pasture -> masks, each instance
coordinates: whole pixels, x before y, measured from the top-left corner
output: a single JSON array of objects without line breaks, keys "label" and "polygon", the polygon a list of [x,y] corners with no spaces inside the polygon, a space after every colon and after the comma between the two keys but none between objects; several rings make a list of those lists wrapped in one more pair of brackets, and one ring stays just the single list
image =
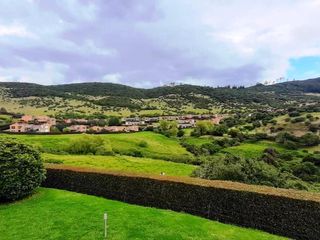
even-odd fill
[{"label": "pasture", "polygon": [[[186,149],[182,147],[176,139],[168,138],[160,134],[149,132],[137,132],[139,133],[121,134],[103,134],[99,135],[111,146],[114,152],[123,155],[132,155],[133,152],[139,152],[143,157],[168,160],[172,160],[176,159],[178,161],[185,162],[184,160],[192,158],[192,155]],[[66,146],[71,140],[82,137],[82,134],[46,135],[8,135],[2,134],[0,137],[13,137],[22,141],[23,142],[33,145],[39,148],[44,152],[54,153],[59,152],[63,152]],[[141,146],[141,142],[146,142],[147,146]]]},{"label": "pasture", "polygon": [[147,158],[141,158],[121,155],[111,156],[80,155],[60,155],[48,154],[44,153],[43,158],[45,163],[57,163],[72,166],[100,169],[104,170],[120,172],[139,173],[159,175],[162,172],[170,176],[191,176],[192,171],[196,169],[196,166],[180,163],[176,163],[168,161],[158,160]]}]

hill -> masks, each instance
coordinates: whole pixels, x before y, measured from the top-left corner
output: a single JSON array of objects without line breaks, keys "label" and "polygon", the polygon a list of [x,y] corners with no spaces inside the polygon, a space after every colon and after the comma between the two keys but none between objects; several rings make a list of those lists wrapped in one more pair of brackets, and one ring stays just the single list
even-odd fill
[{"label": "hill", "polygon": [[116,114],[125,115],[137,114],[144,115],[170,114],[187,113],[215,113],[223,111],[244,110],[244,111],[264,108],[279,109],[284,109],[291,105],[295,106],[299,104],[319,102],[320,84],[320,78],[301,81],[294,81],[269,85],[258,84],[251,87],[220,87],[216,88],[203,86],[188,85],[166,86],[147,89],[135,88],[119,84],[94,82],[90,83],[80,83],[59,85],[45,86],[37,84],[9,82],[0,83],[0,106],[5,107],[8,111],[26,113],[43,113],[52,114],[62,112],[76,112],[86,114],[91,114],[95,112],[112,115]]}]

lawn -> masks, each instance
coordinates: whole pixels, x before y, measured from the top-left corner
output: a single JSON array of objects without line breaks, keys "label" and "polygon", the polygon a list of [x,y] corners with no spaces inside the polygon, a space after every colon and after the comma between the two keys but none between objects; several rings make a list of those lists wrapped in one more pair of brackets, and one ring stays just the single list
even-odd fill
[{"label": "lawn", "polygon": [[127,156],[123,156],[118,155],[114,156],[105,156],[83,155],[60,155],[48,154],[44,153],[43,156],[45,162],[52,163],[58,162],[62,161],[62,164],[70,166],[76,166],[93,168],[114,171],[134,173],[142,173],[159,175],[162,172],[170,176],[190,176],[192,172],[197,166],[160,160],[156,160],[147,158],[139,158]]},{"label": "lawn", "polygon": [[[108,141],[115,152],[125,155],[130,155],[134,151],[140,151],[144,157],[169,160],[191,158],[192,156],[188,151],[179,144],[178,140],[165,137],[163,135],[151,132],[139,132],[137,133],[107,134],[98,135]],[[66,134],[62,135],[8,135],[21,140],[26,143],[38,146],[46,152],[54,152],[58,150],[63,150],[68,143],[73,139],[82,137],[82,134],[69,135]],[[142,147],[138,145],[143,141],[147,142],[147,147]],[[0,137],[7,136],[3,134]]]},{"label": "lawn", "polygon": [[11,204],[5,205],[0,205],[0,225],[1,239],[12,240],[23,239],[28,240],[53,239],[57,240],[74,239],[78,240],[103,239],[103,214],[106,210],[108,214],[108,239],[118,240],[125,239],[146,239],[177,240],[181,239],[204,240],[214,240],[218,239],[225,240],[266,240],[285,239],[270,234],[255,230],[228,225],[194,216],[176,212],[132,205],[97,197],[59,190],[49,189],[40,189],[37,193],[28,199]]}]

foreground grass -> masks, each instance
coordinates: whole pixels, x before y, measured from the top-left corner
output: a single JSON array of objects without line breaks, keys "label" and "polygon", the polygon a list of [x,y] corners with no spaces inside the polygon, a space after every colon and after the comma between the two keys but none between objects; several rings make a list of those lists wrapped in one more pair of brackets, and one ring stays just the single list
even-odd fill
[{"label": "foreground grass", "polygon": [[98,239],[103,239],[103,213],[107,210],[109,218],[108,239],[118,240],[123,239],[159,239],[163,240],[168,239],[176,240],[180,239],[205,240],[214,240],[219,239],[230,240],[234,239],[241,240],[265,240],[285,239],[270,234],[255,230],[228,225],[185,214],[151,208],[142,207],[85,195],[66,191],[50,189],[40,189],[39,192],[28,199],[8,205],[0,205],[0,225],[1,239],[11,240],[24,239],[28,240],[57,239],[83,240]]},{"label": "foreground grass", "polygon": [[[120,134],[103,134],[99,135],[109,143],[114,151],[120,154],[129,155],[134,151],[140,151],[144,157],[162,159],[168,160],[190,158],[191,154],[179,144],[178,140],[169,138],[159,134],[151,132],[139,132],[137,133],[132,133],[128,134],[124,133]],[[81,138],[82,134],[69,135],[65,134],[61,135],[8,135],[2,134],[0,137],[9,136],[19,139],[26,143],[40,147],[44,151],[48,152],[63,151],[67,145],[72,139]],[[143,141],[147,142],[147,146],[142,148],[139,144]]]},{"label": "foreground grass", "polygon": [[48,163],[59,163],[70,166],[76,166],[93,168],[114,171],[137,173],[155,174],[158,175],[163,171],[166,175],[175,176],[190,176],[192,172],[197,166],[160,160],[156,160],[147,158],[139,158],[127,156],[105,156],[83,155],[65,155],[43,154],[44,161]]}]

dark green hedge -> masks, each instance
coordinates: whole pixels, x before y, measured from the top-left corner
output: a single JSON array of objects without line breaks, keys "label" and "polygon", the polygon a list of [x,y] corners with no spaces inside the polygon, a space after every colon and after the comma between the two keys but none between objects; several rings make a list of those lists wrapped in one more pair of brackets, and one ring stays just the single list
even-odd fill
[{"label": "dark green hedge", "polygon": [[316,201],[292,198],[249,191],[235,190],[210,186],[198,185],[165,179],[164,180],[153,178],[134,176],[129,176],[95,172],[88,172],[76,170],[60,169],[49,169],[47,171],[47,178],[43,186],[62,189],[104,197],[125,202],[158,208],[169,209],[176,211],[181,211],[219,221],[263,230],[272,233],[298,239],[318,240],[320,237],[320,202]]}]

